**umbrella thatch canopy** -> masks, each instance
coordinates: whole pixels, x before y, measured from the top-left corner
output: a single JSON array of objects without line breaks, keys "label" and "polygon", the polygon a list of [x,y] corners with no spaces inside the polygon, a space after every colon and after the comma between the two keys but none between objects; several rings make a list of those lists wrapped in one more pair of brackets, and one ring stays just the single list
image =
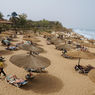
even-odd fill
[{"label": "umbrella thatch canopy", "polygon": [[3,37],[8,37],[10,35],[4,34],[0,34],[0,38]]},{"label": "umbrella thatch canopy", "polygon": [[38,53],[44,52],[44,49],[42,48],[31,45],[27,44],[21,44],[23,45],[19,45],[19,48],[23,49],[23,50],[35,52],[40,52]]},{"label": "umbrella thatch canopy", "polygon": [[70,44],[65,44],[64,43],[54,46],[57,48],[55,49],[61,50],[65,49],[68,50],[75,49],[75,47]]},{"label": "umbrella thatch canopy", "polygon": [[74,51],[69,51],[65,54],[68,56],[72,58],[76,58],[87,59],[91,59],[95,58],[95,54],[88,51],[84,51],[86,52],[79,50],[72,50]]},{"label": "umbrella thatch canopy", "polygon": [[64,41],[55,37],[51,37],[53,38],[49,38],[51,39],[49,40],[51,44],[55,44],[55,45],[60,43],[64,42]]},{"label": "umbrella thatch canopy", "polygon": [[41,32],[42,35],[51,35],[51,33],[45,32]]},{"label": "umbrella thatch canopy", "polygon": [[6,50],[0,50],[0,56],[4,55],[8,55],[14,53],[12,51]]},{"label": "umbrella thatch canopy", "polygon": [[92,80],[91,81],[95,83],[95,69],[93,69],[88,73],[88,77]]},{"label": "umbrella thatch canopy", "polygon": [[2,32],[2,34],[13,35],[16,33],[10,32]]},{"label": "umbrella thatch canopy", "polygon": [[54,45],[57,45],[63,43],[64,41],[60,39],[55,39],[57,40],[53,41]]},{"label": "umbrella thatch canopy", "polygon": [[41,56],[35,56],[22,54],[20,55],[15,55],[10,58],[10,61],[14,64],[19,67],[22,67],[26,69],[33,68],[31,69],[45,68],[49,66],[50,65],[50,61],[46,58]]},{"label": "umbrella thatch canopy", "polygon": [[26,38],[31,38],[35,37],[35,34],[31,33],[25,33],[23,37]]},{"label": "umbrella thatch canopy", "polygon": [[50,40],[51,43],[53,43],[59,39],[55,37],[52,37]]},{"label": "umbrella thatch canopy", "polygon": [[36,42],[40,42],[41,41],[36,38],[23,38],[23,40],[28,41]]},{"label": "umbrella thatch canopy", "polygon": [[52,34],[47,32],[43,32],[41,33],[44,37],[45,38],[55,36]]}]

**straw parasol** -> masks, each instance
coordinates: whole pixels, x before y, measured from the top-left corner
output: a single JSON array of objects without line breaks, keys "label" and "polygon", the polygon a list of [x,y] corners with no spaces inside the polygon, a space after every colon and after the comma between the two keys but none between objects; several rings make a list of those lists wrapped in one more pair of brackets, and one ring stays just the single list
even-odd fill
[{"label": "straw parasol", "polygon": [[0,56],[4,55],[8,55],[14,53],[12,51],[6,50],[0,50]]},{"label": "straw parasol", "polygon": [[60,39],[55,39],[57,40],[53,41],[54,45],[57,45],[64,42],[64,41]]},{"label": "straw parasol", "polygon": [[0,38],[4,37],[8,37],[10,35],[4,34],[0,34]]},{"label": "straw parasol", "polygon": [[31,33],[25,33],[23,37],[26,38],[30,38],[35,37],[35,34]]},{"label": "straw parasol", "polygon": [[88,51],[84,51],[86,52],[79,50],[72,50],[74,51],[69,51],[65,54],[68,56],[72,58],[76,58],[87,59],[91,59],[95,58],[95,54]]},{"label": "straw parasol", "polygon": [[95,83],[95,69],[93,69],[88,73],[88,77],[92,80],[91,81]]},{"label": "straw parasol", "polygon": [[15,34],[12,32],[2,32],[2,34],[13,35]]},{"label": "straw parasol", "polygon": [[19,45],[19,48],[23,49],[23,50],[35,52],[40,52],[38,53],[44,52],[44,49],[42,48],[31,45],[27,44],[21,44],[23,45]]},{"label": "straw parasol", "polygon": [[23,40],[28,41],[36,42],[40,42],[41,41],[36,38],[23,38]]},{"label": "straw parasol", "polygon": [[49,66],[50,65],[50,61],[46,58],[41,56],[37,56],[29,55],[22,54],[20,55],[15,55],[10,58],[10,61],[14,64],[19,67],[22,67],[26,69],[30,69],[31,68],[32,69],[45,68]]},{"label": "straw parasol", "polygon": [[68,50],[76,48],[75,47],[71,45],[62,43],[63,44],[61,44],[54,46],[57,48],[55,49],[61,50],[65,49]]},{"label": "straw parasol", "polygon": [[58,42],[59,39],[55,37],[52,37],[50,40],[51,43],[54,44],[57,42]]}]

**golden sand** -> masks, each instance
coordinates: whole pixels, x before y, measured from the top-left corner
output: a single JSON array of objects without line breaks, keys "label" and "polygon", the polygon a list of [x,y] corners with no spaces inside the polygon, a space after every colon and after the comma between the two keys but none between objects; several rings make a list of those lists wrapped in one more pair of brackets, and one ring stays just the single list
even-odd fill
[{"label": "golden sand", "polygon": [[[42,47],[47,51],[46,53],[42,53],[41,55],[48,58],[51,62],[51,65],[46,69],[48,72],[48,74],[37,74],[35,79],[29,82],[28,84],[21,88],[14,87],[14,86],[9,84],[4,80],[0,80],[0,95],[95,95],[95,83],[94,83],[90,80],[88,76],[82,75],[77,72],[74,70],[74,66],[76,65],[78,60],[74,60],[66,59],[61,56],[61,51],[56,50],[54,46],[52,45],[48,45],[46,44],[46,40],[43,38],[39,37],[39,39],[42,41],[38,43],[42,45]],[[7,68],[6,66],[5,71],[8,75],[11,74],[16,74],[18,77],[23,78],[24,78],[27,73],[24,69],[18,67],[10,63],[8,59],[13,55],[16,54],[25,54],[26,52],[27,51],[20,50],[18,51],[14,51],[14,54],[4,56],[6,60]],[[80,64],[84,65],[91,64],[93,66],[95,66],[95,59],[88,60],[86,59],[82,59]],[[22,39],[22,36],[19,36],[19,40],[21,43]],[[93,50],[95,54],[95,49],[93,49]]]}]

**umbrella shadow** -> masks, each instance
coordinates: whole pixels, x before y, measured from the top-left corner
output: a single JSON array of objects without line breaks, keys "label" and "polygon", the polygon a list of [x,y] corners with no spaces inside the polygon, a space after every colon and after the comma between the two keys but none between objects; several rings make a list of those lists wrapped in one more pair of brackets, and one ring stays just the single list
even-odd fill
[{"label": "umbrella shadow", "polygon": [[46,71],[36,72],[35,71],[32,73],[48,73],[48,71],[44,70]]},{"label": "umbrella shadow", "polygon": [[46,94],[55,92],[59,92],[63,87],[64,86],[62,81],[58,78],[54,76],[47,74],[40,74],[36,76],[33,80],[29,80],[28,84],[27,85],[22,87],[23,90],[31,90],[35,92],[35,93]]},{"label": "umbrella shadow", "polygon": [[8,66],[5,62],[4,64],[4,68],[6,68]]},{"label": "umbrella shadow", "polygon": [[8,55],[14,53],[12,51],[8,50],[0,50],[0,55]]}]

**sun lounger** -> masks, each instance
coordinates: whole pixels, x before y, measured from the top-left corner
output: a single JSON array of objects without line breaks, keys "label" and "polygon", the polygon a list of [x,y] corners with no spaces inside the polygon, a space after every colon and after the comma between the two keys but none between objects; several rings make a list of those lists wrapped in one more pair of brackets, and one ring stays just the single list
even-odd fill
[{"label": "sun lounger", "polygon": [[6,77],[6,81],[10,84],[11,84],[17,87],[20,87],[28,83],[27,80],[21,79],[16,77],[16,75],[10,75]]},{"label": "sun lounger", "polygon": [[17,50],[17,47],[13,46],[11,46],[5,49],[9,50]]},{"label": "sun lounger", "polygon": [[33,72],[40,73],[46,70],[44,69],[46,68],[42,68],[34,69],[30,68],[32,69],[27,69],[28,72]]},{"label": "sun lounger", "polygon": [[5,60],[1,55],[0,60],[0,61],[4,62]]},{"label": "sun lounger", "polygon": [[94,67],[90,65],[85,66],[77,65],[73,68],[76,68],[74,69],[80,73],[85,74],[90,73],[88,72],[92,69],[94,69]]}]

